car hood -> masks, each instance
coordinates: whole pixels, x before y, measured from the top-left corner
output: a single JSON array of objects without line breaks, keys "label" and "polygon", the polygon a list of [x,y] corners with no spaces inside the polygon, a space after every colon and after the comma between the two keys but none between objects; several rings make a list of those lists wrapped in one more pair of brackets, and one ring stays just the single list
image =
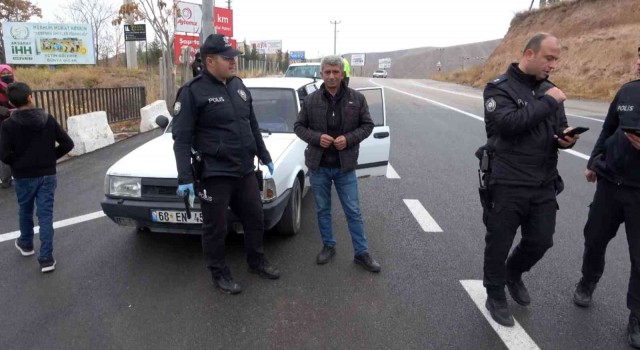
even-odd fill
[{"label": "car hood", "polygon": [[[173,139],[171,133],[166,133],[139,147],[122,158],[107,171],[107,175],[131,176],[135,177],[156,178],[178,178],[177,170],[173,148]],[[292,133],[274,133],[270,135],[263,134],[263,138],[266,146],[277,169],[278,160],[286,151],[296,138],[296,135]]]}]

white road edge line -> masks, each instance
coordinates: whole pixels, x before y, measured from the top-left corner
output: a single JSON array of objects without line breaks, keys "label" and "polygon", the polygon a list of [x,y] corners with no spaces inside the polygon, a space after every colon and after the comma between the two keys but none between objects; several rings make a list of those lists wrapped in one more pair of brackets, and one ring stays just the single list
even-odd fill
[{"label": "white road edge line", "polygon": [[386,177],[389,179],[400,179],[401,177],[399,175],[391,165],[392,164],[388,164],[387,167]]},{"label": "white road edge line", "polygon": [[443,232],[441,228],[419,201],[414,199],[403,199],[404,202],[420,225],[425,232]]},{"label": "white road edge line", "polygon": [[[76,217],[55,222],[53,224],[54,229],[69,226],[80,223],[97,219],[106,216],[103,211],[100,211]],[[0,242],[3,242],[15,239],[20,236],[20,230],[2,234],[0,234]],[[39,226],[34,228],[34,233],[37,234],[39,233]]]},{"label": "white road edge line", "polygon": [[[424,101],[437,105],[444,108],[449,109],[473,118],[480,121],[484,122],[484,118],[478,116],[461,110],[451,106],[429,99],[416,95],[394,88],[386,86],[384,86],[370,80],[371,83],[378,85],[385,88],[385,89],[389,89]],[[589,156],[579,152],[571,150],[561,150],[563,151],[580,158],[587,160],[590,158]]]},{"label": "white road edge line", "polygon": [[504,343],[509,350],[538,350],[540,349],[516,320],[514,327],[505,327],[495,322],[491,317],[489,312],[485,306],[486,298],[487,298],[485,289],[481,280],[460,280],[460,282],[473,301],[480,310],[485,318]]},{"label": "white road edge line", "polygon": [[[482,100],[484,98],[481,96],[475,95],[453,91],[429,86],[413,81],[412,82],[413,84],[420,87],[433,90],[451,94]],[[589,117],[577,115],[576,114],[566,113],[566,115],[572,117],[585,119],[603,123],[605,121],[600,119]]]}]

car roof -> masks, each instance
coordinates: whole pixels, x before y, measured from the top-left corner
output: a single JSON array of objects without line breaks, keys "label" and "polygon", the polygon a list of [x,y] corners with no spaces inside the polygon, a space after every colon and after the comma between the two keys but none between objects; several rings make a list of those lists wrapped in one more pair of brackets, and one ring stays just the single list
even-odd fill
[{"label": "car roof", "polygon": [[314,82],[314,80],[309,78],[287,77],[288,78],[278,77],[273,78],[271,77],[266,77],[264,78],[249,78],[243,79],[244,84],[249,88],[262,88],[266,87],[271,88],[285,88],[298,89],[304,86]]}]

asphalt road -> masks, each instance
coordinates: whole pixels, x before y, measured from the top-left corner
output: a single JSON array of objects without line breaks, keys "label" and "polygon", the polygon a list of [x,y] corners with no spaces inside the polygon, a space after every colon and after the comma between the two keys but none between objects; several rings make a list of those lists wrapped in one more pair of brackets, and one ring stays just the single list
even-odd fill
[{"label": "asphalt road", "polygon": [[[246,289],[238,296],[225,296],[213,288],[202,258],[199,236],[140,234],[133,229],[120,227],[104,217],[56,229],[54,253],[59,265],[53,274],[40,274],[36,259],[20,257],[11,240],[0,241],[0,349],[338,349],[508,349],[501,330],[496,332],[460,281],[482,280],[484,232],[477,192],[477,161],[472,153],[485,141],[482,117],[483,106],[479,90],[435,81],[351,78],[352,86],[361,87],[379,84],[386,87],[387,116],[392,136],[391,163],[400,179],[374,178],[360,180],[360,196],[371,253],[384,267],[380,275],[371,274],[354,265],[346,223],[339,206],[334,207],[334,227],[338,237],[337,255],[329,265],[317,266],[314,259],[321,246],[311,194],[304,198],[302,232],[291,239],[269,234],[264,245],[269,260],[281,270],[282,279],[266,281],[247,272],[241,237],[230,237],[227,244],[228,261],[234,276]],[[527,308],[509,302],[522,331],[541,349],[626,349],[626,293],[630,262],[623,227],[608,248],[606,272],[595,293],[591,309],[576,308],[571,301],[573,287],[579,278],[583,243],[582,231],[595,187],[584,180],[586,161],[580,154],[561,153],[559,169],[567,187],[560,197],[555,245],[524,279],[534,302]],[[108,167],[131,150],[158,135],[157,131],[128,139],[112,146],[59,164],[54,221],[59,221],[100,211],[104,177]],[[570,101],[567,110],[570,125],[591,127],[573,150],[588,156],[597,138],[608,105],[602,103]],[[0,238],[18,229],[14,191],[0,190]],[[443,231],[426,233],[405,204],[405,199],[418,200]]]}]

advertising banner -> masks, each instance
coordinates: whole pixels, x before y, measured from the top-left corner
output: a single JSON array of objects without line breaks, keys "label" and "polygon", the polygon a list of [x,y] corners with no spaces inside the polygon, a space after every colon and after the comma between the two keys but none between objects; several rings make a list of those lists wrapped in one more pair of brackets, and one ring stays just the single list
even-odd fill
[{"label": "advertising banner", "polygon": [[225,8],[214,7],[214,25],[217,34],[221,34],[229,37],[233,37],[233,10]]},{"label": "advertising banner", "polygon": [[256,47],[256,51],[260,54],[277,54],[278,50],[282,50],[282,40],[261,40],[259,41],[251,41],[251,45]]},{"label": "advertising banner", "polygon": [[351,57],[351,66],[364,66],[365,64],[365,54],[352,54]]},{"label": "advertising banner", "polygon": [[3,36],[6,61],[10,64],[58,65],[65,64],[95,64],[95,54],[92,30],[90,24],[60,24],[16,22],[4,22],[3,27]]},{"label": "advertising banner", "polygon": [[178,10],[179,15],[176,19],[176,32],[196,33],[200,33],[202,25],[202,12],[201,5],[192,3],[184,2],[177,2]]},{"label": "advertising banner", "polygon": [[179,64],[183,63],[181,55],[182,48],[188,46],[192,47],[190,60],[189,63],[192,63],[195,58],[195,53],[199,50],[200,44],[199,36],[195,36],[179,34],[176,34],[174,38],[174,63]]}]

